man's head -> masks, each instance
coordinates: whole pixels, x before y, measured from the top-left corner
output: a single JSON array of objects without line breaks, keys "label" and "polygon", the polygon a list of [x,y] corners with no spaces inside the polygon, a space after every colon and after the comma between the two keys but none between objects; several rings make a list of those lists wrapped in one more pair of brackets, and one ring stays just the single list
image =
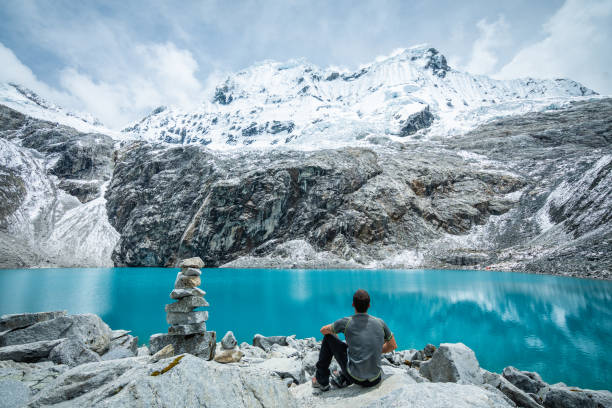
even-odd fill
[{"label": "man's head", "polygon": [[370,297],[367,291],[362,289],[358,289],[353,296],[353,306],[357,313],[366,313],[370,305]]}]

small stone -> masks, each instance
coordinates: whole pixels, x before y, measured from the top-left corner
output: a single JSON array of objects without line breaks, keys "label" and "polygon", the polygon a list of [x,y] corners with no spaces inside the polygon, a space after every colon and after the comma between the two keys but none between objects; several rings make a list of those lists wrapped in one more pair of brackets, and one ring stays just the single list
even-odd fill
[{"label": "small stone", "polygon": [[1,315],[0,320],[0,332],[27,327],[37,323],[53,319],[67,315],[67,311],[51,311],[53,312],[30,313]]},{"label": "small stone", "polygon": [[234,349],[237,345],[237,341],[232,331],[228,331],[224,336],[221,341],[221,347],[226,350],[230,350]]},{"label": "small stone", "polygon": [[202,333],[206,332],[206,322],[199,323],[179,325],[171,325],[168,331],[169,334],[184,335],[188,335],[198,333]]},{"label": "small stone", "polygon": [[175,289],[171,292],[170,297],[173,299],[180,299],[189,296],[196,296],[203,297],[206,293],[206,292],[196,287],[197,288],[181,289]]},{"label": "small stone", "polygon": [[266,337],[260,334],[255,334],[252,345],[259,347],[268,353],[270,351],[273,344],[278,344],[284,346],[288,346],[286,336],[272,336]]},{"label": "small stone", "polygon": [[176,289],[193,288],[197,287],[201,284],[201,280],[199,276],[187,276],[179,273],[176,278],[174,286]]},{"label": "small stone", "polygon": [[204,298],[196,296],[187,296],[182,298],[176,302],[169,304],[165,305],[165,312],[178,312],[185,313],[193,311],[196,307],[208,307],[209,304]]},{"label": "small stone", "polygon": [[167,323],[171,325],[181,325],[199,323],[207,321],[208,317],[208,311],[194,311],[196,312],[183,313],[179,313],[171,312],[167,313]]},{"label": "small stone", "polygon": [[195,268],[199,269],[204,267],[204,263],[201,258],[197,257],[193,257],[191,258],[185,259],[180,262],[178,266],[181,268]]},{"label": "small stone", "polygon": [[186,276],[200,276],[202,272],[201,271],[200,269],[192,268],[183,268],[182,270],[181,268],[181,273]]},{"label": "small stone", "polygon": [[162,348],[158,351],[151,357],[150,362],[153,363],[158,361],[162,359],[168,358],[174,356],[174,347],[172,344],[168,344]]},{"label": "small stone", "polygon": [[228,363],[239,362],[245,354],[237,348],[230,350],[225,349],[215,355],[214,361],[221,363]]}]

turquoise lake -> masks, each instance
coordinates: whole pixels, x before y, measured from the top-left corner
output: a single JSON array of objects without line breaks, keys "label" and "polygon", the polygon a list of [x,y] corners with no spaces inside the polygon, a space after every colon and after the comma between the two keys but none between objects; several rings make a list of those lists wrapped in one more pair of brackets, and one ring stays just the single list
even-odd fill
[{"label": "turquoise lake", "polygon": [[[210,304],[208,329],[217,331],[218,338],[231,329],[240,341],[251,342],[254,333],[266,335],[291,335],[322,338],[318,331],[321,326],[351,313],[352,294],[358,287],[368,290],[372,299],[370,313],[384,319],[395,335],[400,349],[423,348],[427,343],[462,342],[474,350],[482,367],[499,373],[508,364],[523,370],[538,371],[548,383],[559,382],[590,389],[612,389],[612,282],[526,274],[483,271],[419,270],[295,270],[205,269],[202,276],[202,287]],[[36,269],[0,270],[0,314],[66,309],[71,313],[97,313],[114,329],[129,329],[145,344],[152,333],[167,332],[164,310],[178,270],[162,268],[108,268],[104,269]]]}]

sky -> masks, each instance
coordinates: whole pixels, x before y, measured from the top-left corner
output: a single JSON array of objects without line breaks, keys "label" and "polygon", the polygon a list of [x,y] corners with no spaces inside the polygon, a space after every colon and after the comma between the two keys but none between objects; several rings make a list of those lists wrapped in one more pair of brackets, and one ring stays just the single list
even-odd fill
[{"label": "sky", "polygon": [[542,0],[484,1],[332,0],[210,1],[108,0],[102,1],[46,0],[1,0],[0,8],[0,81],[21,83],[52,101],[70,109],[91,113],[111,128],[119,129],[139,119],[161,104],[187,107],[200,102],[230,73],[267,59],[283,61],[299,57],[322,67],[334,66],[351,70],[401,48],[427,43],[444,54],[452,68],[502,79],[529,76],[539,78],[571,78],[602,94],[612,94],[612,0]]}]

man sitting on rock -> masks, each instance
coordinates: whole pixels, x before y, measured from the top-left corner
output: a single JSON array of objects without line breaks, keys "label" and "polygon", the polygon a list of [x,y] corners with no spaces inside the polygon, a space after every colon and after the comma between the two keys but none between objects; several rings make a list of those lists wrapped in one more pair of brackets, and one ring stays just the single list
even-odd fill
[{"label": "man sitting on rock", "polygon": [[[312,381],[312,386],[324,392],[330,389],[329,380],[330,372],[329,367],[334,356],[341,368],[341,372],[334,372],[332,383],[339,388],[355,383],[365,387],[370,387],[379,383],[382,377],[381,364],[381,354],[390,352],[397,348],[395,338],[383,320],[367,314],[370,303],[370,296],[364,289],[360,289],[355,292],[352,305],[356,312],[353,316],[340,319],[333,323],[322,327],[320,331],[324,335],[318,361],[316,365],[316,374]],[[335,334],[344,332],[346,343],[342,341]]]}]

